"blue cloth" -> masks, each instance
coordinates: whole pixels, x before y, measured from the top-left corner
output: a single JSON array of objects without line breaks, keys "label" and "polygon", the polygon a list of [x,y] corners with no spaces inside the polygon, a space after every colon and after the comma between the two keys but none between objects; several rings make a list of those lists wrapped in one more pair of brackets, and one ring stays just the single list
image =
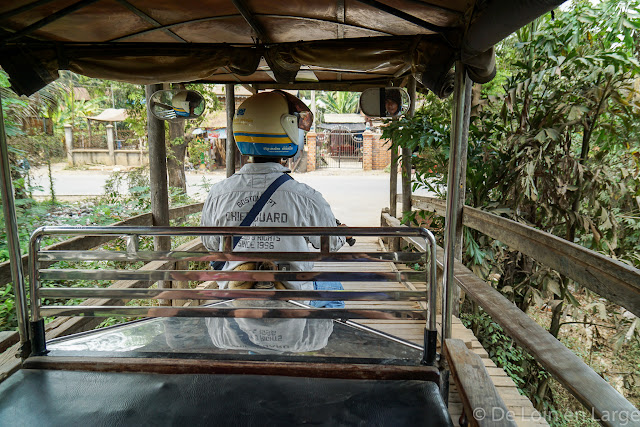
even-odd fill
[{"label": "blue cloth", "polygon": [[[310,306],[317,308],[344,308],[345,306],[344,301],[324,301],[314,300],[310,302]],[[314,290],[325,290],[329,291],[344,290],[341,282],[314,282]]]}]

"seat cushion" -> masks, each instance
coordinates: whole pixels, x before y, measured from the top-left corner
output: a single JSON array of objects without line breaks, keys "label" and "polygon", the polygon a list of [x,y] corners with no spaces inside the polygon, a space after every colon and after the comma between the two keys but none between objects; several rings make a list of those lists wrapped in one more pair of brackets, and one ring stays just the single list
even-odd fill
[{"label": "seat cushion", "polygon": [[451,420],[435,383],[419,381],[388,381],[285,377],[281,376],[116,373],[22,369],[0,384],[0,419],[4,425],[36,426],[148,425],[153,426],[204,426],[321,425],[328,426],[347,425],[351,426],[392,425],[451,426]]}]

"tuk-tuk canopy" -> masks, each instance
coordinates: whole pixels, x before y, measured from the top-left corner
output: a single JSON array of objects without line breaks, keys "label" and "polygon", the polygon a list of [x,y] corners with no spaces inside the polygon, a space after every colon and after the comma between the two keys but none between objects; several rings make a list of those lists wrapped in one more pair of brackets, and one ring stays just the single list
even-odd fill
[{"label": "tuk-tuk canopy", "polygon": [[16,93],[30,95],[58,77],[58,70],[69,70],[86,76],[144,84],[167,82],[196,82],[250,84],[256,89],[269,88],[344,90],[358,91],[371,86],[405,85],[409,74],[416,77],[420,89],[428,88],[443,98],[451,92],[453,82],[451,69],[454,62],[460,59],[468,68],[470,77],[477,82],[490,81],[495,74],[493,45],[517,29],[559,4],[563,0],[384,0],[326,0],[277,2],[265,0],[206,0],[183,2],[159,0],[14,0],[0,5],[0,64],[9,75]]}]

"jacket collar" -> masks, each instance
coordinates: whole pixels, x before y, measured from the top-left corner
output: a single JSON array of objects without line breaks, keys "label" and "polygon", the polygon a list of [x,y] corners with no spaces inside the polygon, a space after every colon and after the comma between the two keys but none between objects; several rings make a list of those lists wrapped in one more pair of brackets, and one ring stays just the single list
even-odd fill
[{"label": "jacket collar", "polygon": [[236,174],[264,174],[276,172],[288,173],[291,172],[289,168],[283,166],[278,163],[269,162],[267,163],[248,163],[243,166]]}]

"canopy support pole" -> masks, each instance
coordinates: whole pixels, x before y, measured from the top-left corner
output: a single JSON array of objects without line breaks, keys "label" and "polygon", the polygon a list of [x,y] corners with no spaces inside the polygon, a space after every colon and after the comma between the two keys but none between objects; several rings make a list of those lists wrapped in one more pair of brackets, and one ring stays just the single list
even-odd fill
[{"label": "canopy support pole", "polygon": [[390,200],[389,213],[392,218],[397,218],[397,186],[398,158],[398,147],[396,147],[391,149],[390,170]]},{"label": "canopy support pole", "polygon": [[462,210],[464,206],[464,189],[466,178],[466,157],[468,142],[469,115],[464,113],[470,110],[471,94],[471,80],[467,77],[465,67],[459,60],[455,66],[455,73],[454,104],[452,114],[451,141],[448,175],[446,219],[445,226],[445,247],[443,285],[443,301],[442,341],[451,337],[452,325],[453,291],[456,286],[454,280],[454,260],[456,253],[456,246],[460,244],[462,233]]},{"label": "canopy support pole", "polygon": [[[165,125],[163,121],[153,116],[149,108],[147,108],[148,138],[149,161],[152,223],[153,226],[169,226],[169,209],[168,192]],[[154,247],[156,251],[171,251],[171,238],[163,236],[154,236]],[[145,85],[147,107],[150,102],[151,95],[157,91],[164,89],[162,84]],[[171,288],[171,282],[159,281],[158,288]],[[167,305],[171,301],[161,300],[160,305]]]},{"label": "canopy support pole", "polygon": [[[403,214],[412,210],[411,195],[412,197],[411,184],[412,156],[412,150],[403,146],[402,151],[402,206]],[[415,77],[411,76],[408,83],[408,90],[410,98],[409,110],[406,115],[407,118],[412,118],[415,114],[416,88],[416,82]]]},{"label": "canopy support pole", "polygon": [[233,134],[233,119],[235,111],[235,93],[234,84],[230,83],[225,85],[226,103],[227,126],[226,128],[227,132],[226,147],[226,174],[228,178],[235,173],[235,142]]},{"label": "canopy support pole", "polygon": [[10,173],[10,166],[8,154],[8,148],[4,124],[4,117],[1,104],[1,95],[0,98],[0,184],[2,196],[3,210],[10,261],[11,274],[14,287],[14,294],[22,356],[26,356],[30,348],[30,337],[28,325],[28,311],[26,301],[26,295],[22,260],[18,235],[13,186]]}]

